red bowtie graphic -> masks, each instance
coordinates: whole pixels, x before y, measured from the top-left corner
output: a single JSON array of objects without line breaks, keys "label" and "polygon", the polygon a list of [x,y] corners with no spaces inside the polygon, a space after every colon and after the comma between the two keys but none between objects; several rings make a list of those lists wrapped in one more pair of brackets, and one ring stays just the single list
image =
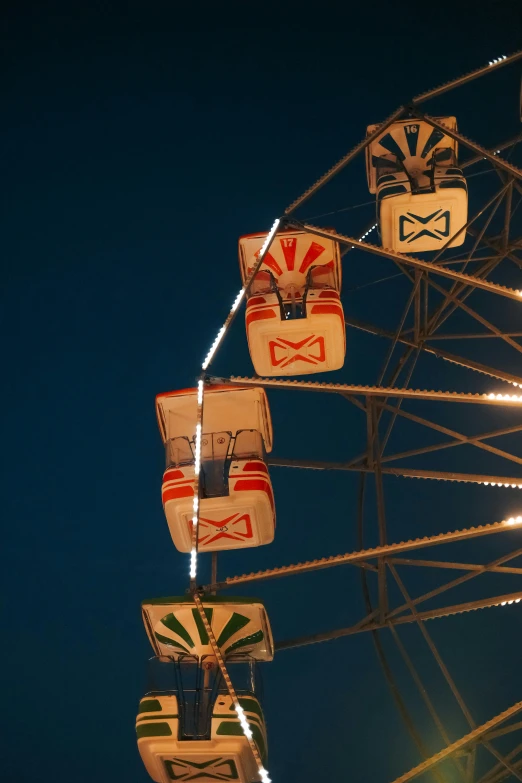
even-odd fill
[{"label": "red bowtie graphic", "polygon": [[[284,368],[298,361],[303,361],[314,365],[319,364],[325,361],[325,345],[323,336],[310,335],[299,342],[295,343],[285,339],[281,338],[269,342],[269,347],[272,366]],[[303,348],[307,348],[306,354],[297,352]],[[315,346],[316,353],[310,353],[310,349]]]}]

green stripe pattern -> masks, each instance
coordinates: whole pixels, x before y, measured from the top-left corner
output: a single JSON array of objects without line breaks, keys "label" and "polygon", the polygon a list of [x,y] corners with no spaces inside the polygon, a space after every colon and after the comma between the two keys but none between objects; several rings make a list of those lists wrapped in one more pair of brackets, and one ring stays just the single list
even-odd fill
[{"label": "green stripe pattern", "polygon": [[[205,615],[216,636],[218,645],[225,657],[232,655],[237,659],[249,656],[262,659],[266,656],[265,631],[266,616],[264,607],[255,604],[250,607],[245,603],[237,605],[233,600],[228,603],[204,605]],[[205,625],[197,609],[193,604],[186,602],[165,606],[161,604],[144,607],[144,617],[155,638],[155,643],[162,646],[166,655],[177,657],[181,655],[189,655],[200,659],[207,655],[213,655]]]},{"label": "green stripe pattern", "polygon": [[157,699],[141,699],[139,707],[139,713],[161,712],[163,708],[159,700]]},{"label": "green stripe pattern", "polygon": [[189,648],[194,648],[194,642],[187,630],[172,612],[162,618],[161,623],[180,637],[186,642]]},{"label": "green stripe pattern", "polygon": [[167,722],[147,723],[140,723],[136,727],[136,732],[138,740],[144,737],[161,737],[172,736],[171,728]]},{"label": "green stripe pattern", "polygon": [[223,628],[219,637],[216,642],[220,648],[236,633],[250,623],[250,619],[236,612],[234,612]]},{"label": "green stripe pattern", "polygon": [[[200,614],[197,608],[192,609],[192,613],[196,627],[198,631],[200,639],[202,645],[209,645],[209,638],[207,632]],[[212,624],[213,610],[212,608],[206,608],[205,606],[204,610],[207,620],[210,625]]]},{"label": "green stripe pattern", "polygon": [[263,631],[259,630],[252,634],[236,641],[225,650],[223,654],[227,655],[234,651],[239,649],[242,647],[251,647],[259,643],[263,640],[264,636]]},{"label": "green stripe pattern", "polygon": [[[215,735],[224,736],[245,736],[239,721],[223,721],[218,728]],[[252,732],[252,737],[257,747],[264,764],[266,763],[266,743],[262,731],[258,725],[249,721],[249,726]]]}]

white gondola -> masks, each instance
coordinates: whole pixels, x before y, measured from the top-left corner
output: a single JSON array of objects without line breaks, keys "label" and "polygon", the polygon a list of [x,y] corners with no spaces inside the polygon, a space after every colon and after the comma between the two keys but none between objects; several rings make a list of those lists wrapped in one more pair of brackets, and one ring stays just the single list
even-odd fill
[{"label": "white gondola", "polygon": [[[265,457],[272,447],[272,427],[267,398],[264,389],[216,386],[207,388],[205,394],[200,477],[202,497],[201,501],[198,546],[201,552],[261,546],[274,540],[275,508],[272,488]],[[194,437],[197,409],[197,394],[195,388],[159,394],[156,399],[158,423],[166,450],[167,467],[163,478],[162,499],[171,535],[177,550],[189,553],[191,546],[194,487]]]},{"label": "white gondola", "polygon": [[[249,293],[246,308],[246,330],[250,354],[256,373],[261,376],[278,376],[307,374],[335,370],[343,366],[346,348],[344,313],[340,299],[341,283],[341,266],[338,242],[301,231],[283,231],[276,236],[256,276]],[[252,234],[239,238],[240,267],[243,283],[254,266],[267,234]]]},{"label": "white gondola", "polygon": [[[224,659],[268,661],[273,659],[274,651],[273,638],[264,604],[258,599],[214,596],[203,599],[206,614]],[[202,663],[207,658],[213,658],[213,653],[198,611],[192,599],[185,596],[154,599],[142,602],[142,615],[148,637],[156,656],[175,659],[188,656]]]},{"label": "white gondola", "polygon": [[[219,693],[211,707],[209,731],[201,738],[193,739],[187,738],[183,731],[183,717],[177,693],[168,695],[151,693],[141,700],[136,723],[136,730],[139,752],[148,773],[155,783],[170,783],[174,781],[197,781],[201,783],[214,783],[218,781],[234,781],[238,783],[249,783],[260,780],[258,769],[248,742],[245,736],[230,696],[225,693]],[[266,764],[267,740],[264,716],[259,702],[253,693],[244,693],[238,697],[262,761]]]},{"label": "white gondola", "polygon": [[[383,246],[399,252],[424,252],[462,245],[465,240],[468,198],[466,180],[457,165],[458,146],[455,140],[424,121],[408,119],[394,123],[366,148],[366,165],[369,190],[377,195],[377,215]],[[457,128],[455,116],[437,120],[452,132]],[[367,134],[373,133],[378,126],[372,125],[367,128]]]},{"label": "white gondola", "polygon": [[[193,600],[184,596],[161,598],[143,602],[142,608],[144,624],[156,657],[151,663],[156,664],[156,675],[161,675],[161,688],[151,691],[141,700],[136,725],[139,752],[150,777],[157,783],[169,783],[173,780],[207,783],[218,780],[246,783],[260,780],[258,769],[232,700],[223,681],[204,625]],[[269,621],[263,604],[256,599],[235,597],[227,598],[213,596],[203,598],[203,608],[227,666],[235,667],[234,678],[238,698],[262,762],[266,764],[267,740],[264,716],[257,696],[256,662],[271,660],[273,656],[273,641]],[[173,679],[174,689],[169,685],[168,674]]]}]

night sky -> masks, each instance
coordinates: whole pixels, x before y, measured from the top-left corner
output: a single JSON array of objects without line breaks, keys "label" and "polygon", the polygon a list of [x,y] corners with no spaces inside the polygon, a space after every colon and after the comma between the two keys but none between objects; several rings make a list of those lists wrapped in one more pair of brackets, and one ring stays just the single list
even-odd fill
[{"label": "night sky", "polygon": [[[202,10],[180,18],[176,3],[94,3],[37,9],[13,3],[2,19],[2,269],[4,530],[2,567],[3,699],[0,739],[2,778],[6,783],[121,781],[143,783],[148,779],[135,746],[134,725],[137,704],[146,689],[149,646],[139,613],[141,599],[185,592],[189,563],[172,545],[159,496],[165,458],[153,413],[155,393],[191,385],[239,287],[237,237],[268,228],[283,209],[364,135],[367,124],[380,121],[408,97],[518,49],[522,43],[521,13],[516,2],[435,6],[401,2],[361,6],[354,13],[314,9],[305,20],[288,12],[257,18],[257,5],[210,17]],[[389,781],[421,760],[397,714],[368,634],[282,653],[263,668],[270,771],[274,783],[309,783],[320,780]],[[279,523],[273,545],[220,557],[221,576],[357,549],[355,517],[358,477],[350,473],[322,474],[272,468]],[[478,723],[521,698],[519,658],[522,630],[520,616],[490,610],[434,622],[429,626]],[[351,624],[365,614],[358,569],[340,569],[260,585],[241,594],[264,597],[277,640]],[[343,461],[364,448],[365,418],[339,396],[270,394],[276,456]],[[386,486],[391,541],[493,521],[521,509],[516,492],[467,494],[461,485],[393,479]],[[519,66],[512,66],[506,81],[453,94],[445,109],[458,115],[463,132],[489,145],[518,133]],[[355,291],[356,287],[397,271],[393,264],[359,255],[365,263],[344,266],[344,309],[374,323],[397,323],[408,290],[403,280]],[[347,362],[334,379],[374,384],[387,343],[349,329]],[[436,698],[453,740],[467,730],[414,628],[403,635]],[[361,162],[323,198],[301,210],[304,217],[370,201]],[[489,391],[491,379],[427,360],[413,386]],[[217,374],[252,375],[241,313],[213,368]],[[389,647],[418,726],[432,753],[442,744]],[[457,413],[462,430],[480,432],[505,418],[467,409]],[[375,214],[371,204],[330,223],[359,234]],[[427,592],[441,575],[416,569],[407,582],[414,592]],[[486,562],[502,550],[502,543],[478,541],[471,562]],[[467,453],[454,449],[436,463],[465,471]],[[490,319],[512,318],[511,304],[494,298]],[[410,447],[408,426],[392,445],[398,450]],[[519,270],[513,269],[504,283],[522,288]],[[490,593],[471,585],[461,601]],[[504,369],[520,373],[520,367],[499,352]],[[520,589],[520,577],[500,586],[499,592]],[[375,543],[374,524],[365,543]]]}]

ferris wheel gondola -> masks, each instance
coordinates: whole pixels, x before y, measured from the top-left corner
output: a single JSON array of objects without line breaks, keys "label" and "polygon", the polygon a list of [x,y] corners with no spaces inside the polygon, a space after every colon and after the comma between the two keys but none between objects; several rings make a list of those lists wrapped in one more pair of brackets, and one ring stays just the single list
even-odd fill
[{"label": "ferris wheel gondola", "polygon": [[[340,299],[341,285],[341,267],[339,245],[334,239],[318,238],[304,231],[283,231],[275,239],[256,273],[247,298],[245,321],[250,355],[256,372],[260,375],[282,376],[307,374],[335,370],[343,366],[346,349],[345,325],[343,309]],[[241,237],[239,241],[240,270],[244,282],[253,270],[267,234],[253,234]]]},{"label": "ferris wheel gondola", "polygon": [[[198,543],[199,551],[213,551],[259,546],[273,541],[275,527],[275,508],[273,492],[265,455],[272,449],[272,427],[267,397],[263,389],[243,389],[223,386],[213,388],[206,397],[201,446],[202,493]],[[197,405],[197,389],[187,389],[158,395],[156,399],[157,418],[166,453],[166,469],[163,477],[162,498],[169,529],[176,548],[182,552],[189,552],[191,547],[196,451],[193,428]]]},{"label": "ferris wheel gondola", "polygon": [[[156,657],[163,669],[173,670],[173,687],[169,689],[151,689],[140,702],[136,726],[139,753],[150,776],[157,783],[169,783],[173,780],[227,780],[248,783],[256,778],[257,768],[233,701],[221,677],[209,638],[193,600],[189,597],[168,597],[143,602],[142,609],[145,628]],[[260,701],[256,691],[255,665],[257,661],[268,661],[273,659],[273,639],[266,611],[262,603],[254,599],[210,597],[203,602],[203,609],[226,661],[242,668],[247,677],[247,687],[238,691],[238,699],[260,758],[266,763],[267,747],[266,725]]]},{"label": "ferris wheel gondola", "polygon": [[[377,217],[381,233],[383,247],[406,252],[424,252],[463,245],[465,237],[464,227],[467,220],[467,185],[462,171],[458,166],[458,144],[453,138],[422,120],[405,119],[395,122],[366,148],[366,165],[369,190],[377,196]],[[451,131],[457,131],[456,117],[443,117],[438,120]],[[367,129],[368,136],[378,130],[379,125],[370,125]]]}]

